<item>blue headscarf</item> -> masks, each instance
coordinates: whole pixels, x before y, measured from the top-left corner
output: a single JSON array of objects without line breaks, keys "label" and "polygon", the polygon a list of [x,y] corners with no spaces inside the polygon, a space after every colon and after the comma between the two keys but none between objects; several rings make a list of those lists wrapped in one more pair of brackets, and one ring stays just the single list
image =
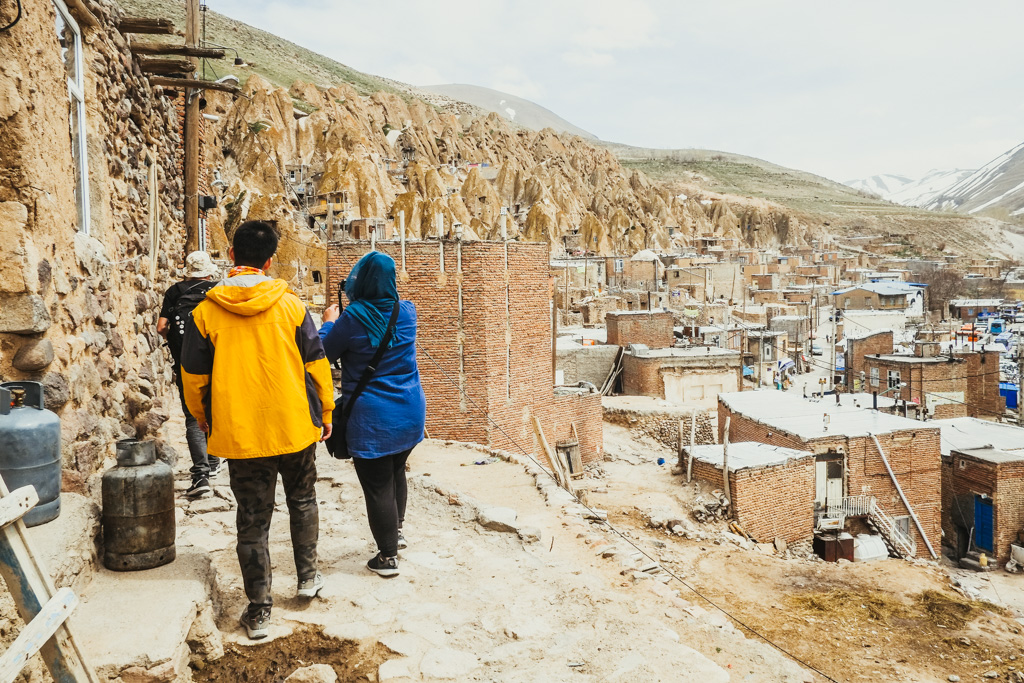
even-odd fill
[{"label": "blue headscarf", "polygon": [[[345,285],[345,293],[350,302],[347,311],[364,325],[370,340],[371,347],[377,348],[384,337],[391,314],[398,300],[395,262],[390,256],[373,250],[360,259],[350,272]],[[396,340],[393,334],[389,348]]]}]

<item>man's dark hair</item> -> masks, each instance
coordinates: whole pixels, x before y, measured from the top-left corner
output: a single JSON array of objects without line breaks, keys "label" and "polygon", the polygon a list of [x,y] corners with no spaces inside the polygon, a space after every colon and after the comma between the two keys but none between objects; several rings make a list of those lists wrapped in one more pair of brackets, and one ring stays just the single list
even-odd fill
[{"label": "man's dark hair", "polygon": [[260,268],[276,253],[279,240],[277,232],[271,224],[261,221],[247,221],[238,227],[233,236],[234,264]]}]

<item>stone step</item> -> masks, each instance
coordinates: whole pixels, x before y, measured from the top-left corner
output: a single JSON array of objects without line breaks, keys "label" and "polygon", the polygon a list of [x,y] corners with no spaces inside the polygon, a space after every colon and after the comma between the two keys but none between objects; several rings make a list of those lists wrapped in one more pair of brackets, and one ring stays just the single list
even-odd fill
[{"label": "stone step", "polygon": [[98,566],[92,580],[80,595],[81,603],[71,616],[71,625],[83,654],[101,677],[137,681],[172,681],[187,676],[191,650],[186,639],[198,640],[197,650],[209,655],[222,648],[220,633],[215,627],[211,597],[216,574],[206,553],[190,548],[179,548],[176,560],[162,567],[137,572],[114,572]]},{"label": "stone step", "polygon": [[[989,558],[987,566],[981,566],[976,557],[970,557],[970,555],[962,557],[959,561],[960,568],[981,572],[989,572],[994,571],[998,568],[996,562],[991,558]],[[976,556],[979,554],[975,553],[973,554]]]}]

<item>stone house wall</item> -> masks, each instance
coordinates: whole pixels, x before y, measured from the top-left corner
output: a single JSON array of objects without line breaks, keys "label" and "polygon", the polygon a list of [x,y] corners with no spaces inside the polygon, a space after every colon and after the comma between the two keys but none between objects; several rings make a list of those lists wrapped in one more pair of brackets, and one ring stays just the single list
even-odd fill
[{"label": "stone house wall", "polygon": [[[416,240],[406,243],[405,274],[399,277],[399,294],[415,303],[418,311],[418,363],[427,401],[427,431],[431,437],[479,443],[519,453],[521,447],[539,453],[531,418],[538,416],[549,444],[569,438],[572,424],[576,426],[584,462],[602,457],[601,406],[599,393],[555,392],[553,386],[550,301],[552,297],[547,243],[444,241],[444,269],[440,257],[441,242]],[[369,249],[369,242],[331,242],[328,246],[327,292],[333,301],[337,283]],[[377,242],[377,249],[392,256],[403,273],[402,248],[397,242]]]},{"label": "stone house wall", "polygon": [[[688,410],[668,411],[663,412],[642,409],[632,410],[620,407],[604,406],[604,421],[629,428],[637,436],[646,436],[668,447],[678,449],[681,437],[684,445],[690,445],[690,415]],[[695,443],[700,445],[717,443],[714,422],[715,416],[713,412],[698,412],[696,414]]]},{"label": "stone house wall", "polygon": [[[113,451],[113,441],[128,436],[156,436],[176,402],[169,363],[154,327],[163,292],[178,274],[175,267],[184,256],[181,198],[183,182],[176,164],[180,138],[173,101],[149,85],[129,51],[125,37],[115,29],[121,9],[108,0],[90,2],[101,26],[83,29],[83,63],[91,228],[88,235],[81,231],[76,204],[66,73],[54,27],[56,10],[49,2],[36,3],[0,41],[0,228],[0,378],[4,380],[36,380],[45,383],[47,406],[62,418],[63,489],[79,491]],[[149,197],[153,190],[159,210],[159,248],[151,250]],[[155,165],[155,185],[150,185],[149,164]]]}]

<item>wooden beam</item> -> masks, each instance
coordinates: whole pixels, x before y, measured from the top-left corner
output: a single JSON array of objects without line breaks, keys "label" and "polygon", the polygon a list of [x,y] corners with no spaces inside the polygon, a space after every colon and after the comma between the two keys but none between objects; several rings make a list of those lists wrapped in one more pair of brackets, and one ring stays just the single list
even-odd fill
[{"label": "wooden beam", "polygon": [[33,508],[38,502],[38,496],[33,486],[29,485],[17,489],[6,496],[0,499],[0,528],[19,520]]},{"label": "wooden beam", "polygon": [[88,8],[83,0],[66,0],[69,9],[81,25],[88,27],[95,28],[99,26],[100,22],[90,9]]},{"label": "wooden beam", "polygon": [[165,19],[138,17],[123,17],[118,26],[120,33],[158,34],[165,35],[175,35],[175,29],[173,22],[169,19]]},{"label": "wooden beam", "polygon": [[191,47],[169,43],[162,43],[151,41],[138,41],[132,40],[130,47],[132,52],[139,55],[179,55],[199,58],[218,59],[224,58],[225,50],[214,48]]},{"label": "wooden beam", "polygon": [[78,603],[78,598],[70,588],[65,587],[60,589],[46,604],[36,617],[22,629],[17,638],[0,658],[0,681],[13,681],[21,672],[32,656],[38,652],[63,624]]},{"label": "wooden beam", "polygon": [[[23,621],[28,624],[37,616],[57,593],[48,571],[37,560],[38,554],[33,551],[23,522],[19,520],[0,529],[0,573]],[[43,661],[57,683],[98,683],[99,679],[85,661],[66,624],[61,624],[51,638],[44,643],[40,650]],[[0,476],[0,500],[10,495],[6,486]]]},{"label": "wooden beam", "polygon": [[[201,118],[198,97],[189,98],[187,90],[185,94],[184,149],[183,167],[184,185],[185,252],[189,253],[199,249],[201,242],[199,233],[200,227],[198,198],[199,188],[199,141]],[[185,46],[199,47],[200,17],[199,0],[185,0],[186,17],[185,32]]]},{"label": "wooden beam", "polygon": [[158,85],[171,88],[180,89],[189,89],[187,88],[215,90],[235,94],[240,93],[240,87],[225,83],[218,83],[196,79],[167,77],[163,76],[152,76],[148,79],[153,86]]},{"label": "wooden beam", "polygon": [[171,74],[192,74],[196,69],[195,62],[189,59],[161,58],[140,58],[140,66],[143,72],[166,75]]}]

